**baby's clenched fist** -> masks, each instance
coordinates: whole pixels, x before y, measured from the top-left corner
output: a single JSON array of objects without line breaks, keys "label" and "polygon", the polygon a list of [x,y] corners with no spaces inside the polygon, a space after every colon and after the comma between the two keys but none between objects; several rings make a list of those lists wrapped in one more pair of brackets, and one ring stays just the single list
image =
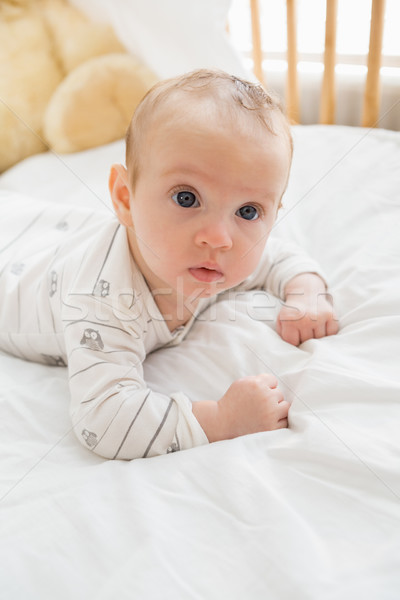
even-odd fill
[{"label": "baby's clenched fist", "polygon": [[289,403],[284,400],[282,392],[277,388],[277,378],[269,374],[263,374],[255,376],[248,376],[235,381],[219,401],[201,401],[193,403],[192,410],[207,436],[210,442],[233,438],[247,434],[284,428],[288,426],[288,417]]},{"label": "baby's clenched fist", "polygon": [[289,403],[284,400],[283,393],[277,387],[278,383],[275,376],[268,374],[263,374],[255,376],[248,376],[235,381],[220,400],[217,406],[217,410],[221,427],[221,439],[228,439],[248,434],[288,427],[288,418]]}]

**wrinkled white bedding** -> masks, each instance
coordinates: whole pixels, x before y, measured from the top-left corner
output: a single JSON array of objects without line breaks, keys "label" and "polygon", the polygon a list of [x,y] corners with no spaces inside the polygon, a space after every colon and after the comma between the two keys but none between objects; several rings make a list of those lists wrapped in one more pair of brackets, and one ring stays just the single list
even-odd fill
[{"label": "wrinkled white bedding", "polygon": [[[398,600],[400,596],[400,242],[400,134],[339,127],[295,127],[295,156],[290,185],[274,235],[291,236],[317,258],[329,276],[341,327],[338,336],[307,342],[297,349],[283,342],[273,330],[273,317],[280,308],[277,300],[259,292],[224,299],[201,318],[181,346],[156,352],[147,359],[146,374],[154,388],[170,391],[183,390],[194,400],[220,397],[232,380],[240,376],[265,371],[274,373],[291,404],[289,429],[244,437],[166,456],[129,462],[105,461],[89,453],[75,439],[69,420],[66,371],[0,355],[0,515],[0,596],[6,600],[93,598],[181,599]],[[63,158],[47,154],[30,158],[0,177],[0,186],[54,202],[89,203],[107,211],[107,169],[112,162],[123,160],[123,142]]]}]

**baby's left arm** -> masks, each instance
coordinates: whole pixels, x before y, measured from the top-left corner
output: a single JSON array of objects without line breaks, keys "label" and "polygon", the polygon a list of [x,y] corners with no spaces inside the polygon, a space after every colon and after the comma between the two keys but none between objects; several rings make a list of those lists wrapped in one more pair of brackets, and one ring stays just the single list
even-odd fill
[{"label": "baby's left arm", "polygon": [[338,322],[333,307],[332,298],[326,289],[324,281],[315,273],[302,273],[289,280],[284,289],[284,295],[285,303],[278,316],[277,323],[277,331],[283,340],[296,346],[311,338],[318,338],[338,333]]}]

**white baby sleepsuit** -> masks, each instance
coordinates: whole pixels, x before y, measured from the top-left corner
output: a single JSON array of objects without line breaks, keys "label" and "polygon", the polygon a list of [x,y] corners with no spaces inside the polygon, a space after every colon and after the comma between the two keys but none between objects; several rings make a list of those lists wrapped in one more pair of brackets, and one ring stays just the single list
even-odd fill
[{"label": "white baby sleepsuit", "polygon": [[[131,256],[126,231],[110,213],[84,210],[73,207],[40,203],[35,199],[1,193],[0,198],[0,349],[27,360],[68,367],[71,401],[71,416],[76,435],[84,446],[104,457],[124,459],[152,456],[203,444],[209,442],[192,412],[190,400],[181,392],[169,396],[150,390],[143,378],[143,362],[147,354],[161,347],[176,345],[184,338],[197,316],[212,300],[202,299],[193,317],[185,327],[170,332],[142,275]],[[281,297],[285,282],[301,272],[319,272],[319,267],[314,261],[285,244],[269,240],[261,262],[253,275],[241,285],[240,289],[266,289],[276,296]]]}]

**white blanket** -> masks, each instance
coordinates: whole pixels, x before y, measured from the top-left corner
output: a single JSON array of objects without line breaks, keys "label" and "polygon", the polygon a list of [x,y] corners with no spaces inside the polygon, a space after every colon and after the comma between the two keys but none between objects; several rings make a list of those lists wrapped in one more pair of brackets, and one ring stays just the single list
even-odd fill
[{"label": "white blanket", "polygon": [[[148,380],[155,389],[182,390],[194,400],[219,398],[235,377],[267,371],[274,373],[291,404],[289,429],[257,434],[156,458],[124,462],[102,460],[81,447],[71,432],[66,371],[62,368],[42,366],[0,354],[0,487],[0,595],[3,600],[158,599],[369,600],[398,600],[400,596],[400,240],[400,133],[336,127],[295,127],[295,156],[290,184],[274,235],[289,236],[306,247],[328,274],[341,326],[338,336],[308,341],[298,348],[286,344],[275,334],[273,319],[280,307],[277,300],[259,292],[224,299],[200,319],[182,345],[149,355],[145,367]],[[107,166],[123,157],[123,143],[118,143],[64,158],[46,154],[30,158],[0,177],[0,186],[56,202],[85,203],[107,210]]]}]

